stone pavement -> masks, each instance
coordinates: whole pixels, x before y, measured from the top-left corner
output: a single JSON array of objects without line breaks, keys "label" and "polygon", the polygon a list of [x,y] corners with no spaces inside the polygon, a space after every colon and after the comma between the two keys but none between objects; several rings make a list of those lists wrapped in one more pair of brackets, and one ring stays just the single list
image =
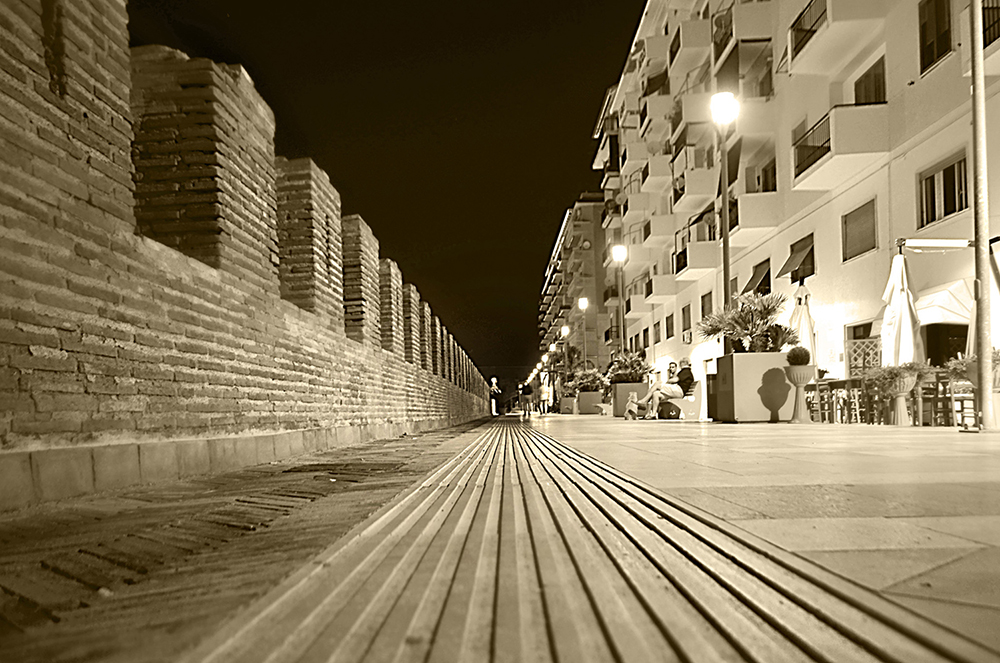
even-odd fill
[{"label": "stone pavement", "polygon": [[530,419],[532,426],[740,529],[834,572],[889,599],[1000,651],[1000,436],[962,433],[953,429],[817,424],[746,424],[730,425],[669,421],[627,421],[598,417],[549,415]]}]

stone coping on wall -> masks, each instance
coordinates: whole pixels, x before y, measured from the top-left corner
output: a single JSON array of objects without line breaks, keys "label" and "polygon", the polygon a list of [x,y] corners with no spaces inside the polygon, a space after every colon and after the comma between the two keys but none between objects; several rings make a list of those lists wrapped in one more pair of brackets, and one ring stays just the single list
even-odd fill
[{"label": "stone coping on wall", "polygon": [[0,512],[9,511],[45,502],[124,488],[134,485],[155,483],[200,475],[215,474],[289,458],[308,453],[349,446],[374,439],[384,439],[449,427],[466,421],[443,417],[402,423],[377,423],[271,432],[261,432],[196,439],[180,439],[0,452]]}]

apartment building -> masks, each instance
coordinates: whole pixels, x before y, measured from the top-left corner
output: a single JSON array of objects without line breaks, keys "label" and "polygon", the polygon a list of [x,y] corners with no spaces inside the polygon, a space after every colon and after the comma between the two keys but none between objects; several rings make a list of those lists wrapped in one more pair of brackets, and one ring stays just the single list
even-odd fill
[{"label": "apartment building", "polygon": [[[791,295],[801,282],[811,291],[811,310],[817,326],[817,364],[835,376],[851,376],[880,361],[881,298],[898,238],[973,238],[972,149],[968,7],[959,0],[649,0],[634,38],[620,79],[607,93],[594,137],[599,142],[593,167],[603,172],[606,286],[612,288],[620,275],[606,248],[622,242],[629,254],[621,269],[626,344],[657,364],[689,356],[697,372],[714,372],[714,359],[722,354],[721,342],[700,340],[695,327],[702,316],[723,305],[720,230],[721,205],[730,206],[731,292],[776,291]],[[943,252],[906,252],[928,359],[937,364],[964,348],[972,300],[973,254],[967,249]],[[995,173],[1000,167],[1000,0],[985,0],[988,154]],[[711,119],[710,97],[720,91],[731,91],[741,103],[741,112],[723,140]],[[1000,234],[1000,175],[990,184],[991,236]],[[719,141],[727,145],[729,191],[722,193]]]},{"label": "apartment building", "polygon": [[[565,213],[545,272],[540,300],[539,320],[540,350],[545,353],[553,342],[561,346],[565,343],[576,348],[581,358],[586,357],[588,367],[603,369],[608,365],[610,351],[605,339],[617,331],[611,328],[606,300],[616,300],[618,292],[605,286],[606,272],[601,255],[606,246],[602,221],[606,209],[603,193],[584,193]],[[588,306],[584,311],[579,308],[580,298],[586,298]],[[563,337],[561,329],[568,326],[568,336]]]}]

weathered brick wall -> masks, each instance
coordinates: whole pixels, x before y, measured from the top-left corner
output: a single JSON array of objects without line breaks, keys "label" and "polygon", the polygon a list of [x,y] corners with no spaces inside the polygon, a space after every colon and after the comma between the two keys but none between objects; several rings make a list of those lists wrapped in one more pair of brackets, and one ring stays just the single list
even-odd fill
[{"label": "weathered brick wall", "polygon": [[429,371],[433,371],[433,367],[432,348],[431,343],[433,335],[433,322],[432,309],[425,300],[421,305],[422,314],[421,319],[421,359],[420,363],[421,367]]},{"label": "weathered brick wall", "polygon": [[309,158],[290,160],[280,157],[276,160],[277,172],[277,195],[279,266],[281,297],[308,311],[330,317],[330,328],[340,331],[344,330],[343,303],[343,276],[341,236],[341,196],[330,182],[328,175]]},{"label": "weathered brick wall", "polygon": [[403,327],[404,357],[407,361],[421,366],[421,337],[422,329],[421,324],[422,310],[419,291],[413,284],[405,283],[403,287]]},{"label": "weathered brick wall", "polygon": [[[363,344],[347,338],[333,317],[281,298],[278,269],[277,202],[270,113],[239,68],[187,59],[167,50],[145,49],[136,66],[155,94],[136,94],[136,172],[142,216],[139,230],[133,216],[129,61],[124,0],[9,1],[0,3],[0,327],[0,509],[135,483],[219,470],[376,434],[393,434],[456,423],[485,415],[488,405],[485,381],[463,390],[380,346],[380,336],[368,334]],[[195,236],[208,217],[220,231],[211,260],[180,239],[179,227],[195,217]],[[334,203],[332,190],[310,166],[312,213]],[[311,271],[313,298],[336,310],[335,285],[325,301],[321,275]],[[378,321],[377,239],[366,238],[367,256],[374,244],[374,322]],[[328,270],[334,269],[337,240],[327,236]],[[203,203],[213,209],[210,217],[190,216]]]},{"label": "weathered brick wall", "polygon": [[397,264],[390,259],[384,258],[379,263],[381,342],[382,348],[397,355],[404,356],[403,323],[403,281],[401,272]]},{"label": "weathered brick wall", "polygon": [[275,124],[273,113],[256,91],[246,71],[240,65],[223,65],[202,58],[190,59],[182,52],[162,46],[144,46],[132,50],[132,108],[135,121],[136,215],[139,232],[214,267],[227,270],[259,290],[277,291],[277,251],[274,140]]},{"label": "weathered brick wall", "polygon": [[349,215],[342,220],[345,327],[348,338],[377,347],[381,346],[380,300],[379,267],[378,263],[379,245],[369,226],[365,223],[360,215]]}]

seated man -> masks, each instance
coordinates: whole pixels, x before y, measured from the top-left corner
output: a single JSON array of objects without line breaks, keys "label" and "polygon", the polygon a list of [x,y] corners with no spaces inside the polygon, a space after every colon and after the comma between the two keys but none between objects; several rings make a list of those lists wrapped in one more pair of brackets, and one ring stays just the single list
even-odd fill
[{"label": "seated man", "polygon": [[644,398],[636,402],[640,404],[648,405],[644,419],[656,419],[659,415],[659,402],[664,399],[676,399],[683,398],[688,389],[694,381],[694,377],[690,367],[690,361],[685,358],[680,360],[681,368],[678,372],[678,364],[671,362],[668,366],[668,376],[666,382],[662,382],[658,373],[655,381]]}]

